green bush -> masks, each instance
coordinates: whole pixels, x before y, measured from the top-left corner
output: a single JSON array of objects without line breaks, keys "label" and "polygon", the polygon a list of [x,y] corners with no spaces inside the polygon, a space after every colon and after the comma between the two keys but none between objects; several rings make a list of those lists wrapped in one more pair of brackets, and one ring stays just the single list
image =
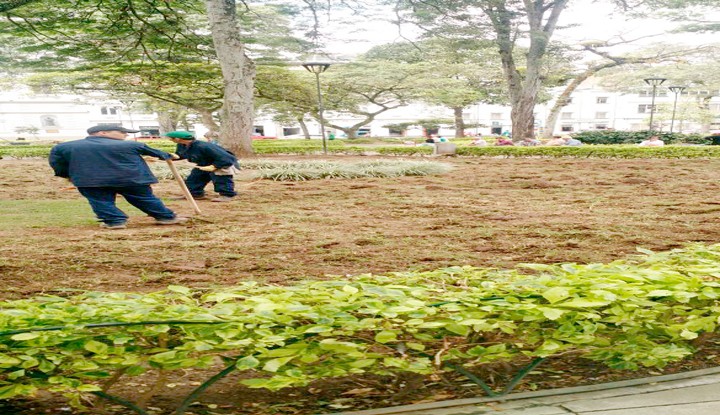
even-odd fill
[{"label": "green bush", "polygon": [[577,147],[545,147],[541,146],[535,147],[504,146],[498,147],[493,146],[485,147],[457,147],[457,154],[463,156],[508,157],[545,157],[550,158],[554,157],[571,158],[611,158],[624,159],[647,158],[671,158],[675,159],[694,158],[720,158],[720,146],[688,146],[676,145],[660,147],[640,147],[634,145],[588,145]]},{"label": "green bush", "polygon": [[[702,135],[674,135],[673,141],[682,137],[683,142],[675,141],[680,145],[655,148],[638,148],[635,143],[646,138],[647,132],[585,132],[574,136],[588,144],[593,144],[593,140],[598,141],[606,141],[629,142],[634,144],[615,145],[587,145],[579,147],[539,147],[501,146],[474,147],[466,145],[469,139],[451,140],[458,145],[456,154],[465,156],[508,157],[588,157],[613,158],[720,158],[720,146],[682,146],[683,143],[704,142]],[[358,140],[333,140],[327,142],[328,153],[333,154],[362,155],[373,153],[383,155],[408,156],[431,155],[434,149],[430,146],[405,146],[395,139],[372,139],[374,146],[360,146]],[[255,140],[252,145],[256,154],[322,154],[323,150],[321,140]],[[48,157],[52,145],[32,145],[30,146],[0,146],[0,156],[21,158],[32,157]],[[175,151],[175,143],[158,140],[147,143],[152,147],[169,152]],[[608,134],[604,138],[595,134]],[[670,141],[667,137],[663,136],[664,139]]]},{"label": "green bush", "polygon": [[694,144],[708,144],[709,140],[704,139],[704,135],[698,134],[666,133],[668,132],[630,131],[600,130],[595,131],[585,131],[573,134],[573,137],[587,144],[637,144],[646,139],[652,135],[659,135],[662,140],[667,144],[681,143]]},{"label": "green bush", "polygon": [[0,302],[0,399],[31,395],[40,389],[65,394],[75,406],[82,404],[84,394],[97,393],[120,379],[152,371],[184,371],[211,368],[224,361],[225,373],[243,371],[240,383],[253,388],[279,389],[305,385],[315,379],[368,374],[388,375],[406,372],[429,374],[499,362],[513,364],[571,353],[619,369],[635,369],[641,366],[659,368],[696,352],[692,341],[705,333],[716,334],[720,315],[720,245],[693,244],[684,249],[663,253],[646,252],[648,256],[605,264],[525,264],[512,271],[457,266],[429,272],[399,272],[383,276],[363,275],[326,281],[307,280],[291,286],[246,284],[214,290],[194,290],[176,285],[156,294],[91,292],[65,297],[45,295],[29,299]]}]

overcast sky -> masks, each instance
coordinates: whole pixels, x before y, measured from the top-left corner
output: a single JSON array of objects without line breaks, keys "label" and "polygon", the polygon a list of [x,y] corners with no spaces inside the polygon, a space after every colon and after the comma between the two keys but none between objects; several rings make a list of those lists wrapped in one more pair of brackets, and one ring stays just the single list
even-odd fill
[{"label": "overcast sky", "polygon": [[[561,16],[559,25],[579,24],[579,26],[555,31],[553,40],[571,44],[589,40],[618,40],[620,35],[627,40],[653,35],[664,34],[660,36],[650,37],[635,44],[639,45],[667,41],[691,43],[710,43],[718,37],[706,36],[696,34],[688,36],[667,35],[663,33],[677,26],[677,23],[656,19],[629,19],[623,14],[615,11],[613,7],[606,2],[596,2],[592,0],[573,0]],[[357,22],[357,24],[344,24],[327,29],[336,40],[329,42],[327,49],[331,53],[355,55],[366,51],[375,45],[403,41],[396,26],[379,20]],[[412,37],[418,33],[411,28],[403,28],[403,36]],[[393,18],[392,13],[387,13],[387,19]]]}]

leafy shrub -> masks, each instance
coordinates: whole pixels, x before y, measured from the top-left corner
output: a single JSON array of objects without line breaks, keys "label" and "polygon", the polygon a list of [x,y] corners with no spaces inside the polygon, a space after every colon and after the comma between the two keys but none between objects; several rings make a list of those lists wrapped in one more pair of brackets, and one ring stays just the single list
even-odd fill
[{"label": "leafy shrub", "polygon": [[716,333],[720,314],[720,245],[693,244],[684,249],[655,254],[644,250],[648,256],[605,264],[525,264],[512,271],[457,266],[430,272],[402,272],[381,276],[363,275],[327,281],[306,281],[290,286],[262,286],[252,283],[215,290],[196,290],[175,286],[154,294],[90,292],[69,297],[41,296],[29,299],[0,302],[0,399],[33,394],[39,389],[63,393],[79,406],[85,393],[101,393],[101,385],[118,381],[119,375],[134,376],[150,371],[172,371],[214,367],[217,361],[225,362],[224,374],[235,370],[245,372],[241,383],[256,388],[278,389],[307,384],[314,379],[369,373],[384,375],[402,372],[431,373],[479,366],[493,362],[514,362],[571,353],[620,369],[663,366],[695,352],[692,341],[704,333]]},{"label": "leafy shrub", "polygon": [[667,144],[683,143],[694,144],[706,144],[710,141],[705,139],[702,134],[687,134],[677,133],[638,131],[596,130],[598,131],[585,131],[573,134],[573,137],[587,144],[637,144],[646,139],[652,135],[658,135]]},{"label": "leafy shrub", "polygon": [[720,158],[720,146],[675,146],[653,147],[639,147],[635,145],[586,145],[578,147],[546,147],[542,146],[534,147],[504,146],[497,147],[493,146],[485,147],[457,147],[457,154],[464,156],[507,157],[538,157],[589,158],[615,158],[624,159],[647,158]]}]

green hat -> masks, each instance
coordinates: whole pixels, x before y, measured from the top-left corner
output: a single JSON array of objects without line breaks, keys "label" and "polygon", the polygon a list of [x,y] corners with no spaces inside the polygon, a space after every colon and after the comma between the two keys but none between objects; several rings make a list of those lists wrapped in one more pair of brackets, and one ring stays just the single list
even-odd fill
[{"label": "green hat", "polygon": [[173,131],[171,132],[165,133],[164,136],[172,138],[188,140],[194,140],[195,138],[193,134],[187,131]]}]

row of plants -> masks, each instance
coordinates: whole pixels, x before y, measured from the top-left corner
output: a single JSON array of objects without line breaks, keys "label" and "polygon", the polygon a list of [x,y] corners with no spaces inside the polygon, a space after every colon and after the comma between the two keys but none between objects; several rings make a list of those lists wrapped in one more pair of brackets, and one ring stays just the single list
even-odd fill
[{"label": "row of plants", "polygon": [[562,147],[546,146],[528,147],[502,146],[496,147],[492,146],[486,147],[457,147],[456,154],[463,156],[490,157],[527,157],[564,158],[597,158],[620,159],[655,158],[678,159],[707,158],[720,158],[720,146],[690,146],[686,145],[655,147],[639,147],[635,145],[586,145],[577,147]]},{"label": "row of plants", "polygon": [[690,133],[691,134],[650,131],[628,131],[606,130],[598,130],[594,131],[585,131],[572,134],[573,137],[587,144],[636,144],[647,139],[650,135],[657,135],[667,144],[677,144],[681,143],[690,144],[709,144],[713,141],[707,138],[708,134]]},{"label": "row of plants", "polygon": [[[268,179],[278,181],[299,181],[340,178],[345,179],[375,177],[392,177],[438,175],[447,172],[453,167],[449,164],[432,161],[419,161],[398,159],[390,160],[374,160],[359,162],[345,162],[318,160],[287,161],[260,159],[252,159],[241,162],[241,170],[255,170],[253,177],[259,179]],[[151,170],[158,179],[173,179],[173,173],[165,163],[150,163]],[[192,167],[186,164],[180,164],[175,168],[181,176],[186,177],[190,174]]]},{"label": "row of plants", "polygon": [[[720,146],[698,146],[688,145],[668,146],[656,148],[640,147],[633,145],[588,145],[577,147],[535,147],[501,146],[475,147],[460,144],[455,152],[462,156],[489,157],[568,157],[591,158],[619,158],[623,159],[640,158],[720,158]],[[432,147],[395,145],[366,147],[360,147],[349,141],[336,141],[327,147],[330,154],[362,155],[373,154],[399,156],[416,156],[431,155],[433,151]],[[260,142],[254,142],[254,149],[257,155],[284,154],[322,154],[322,144],[317,140],[308,141],[302,140],[264,140]],[[51,148],[50,144],[20,147],[14,146],[0,147],[0,156],[21,158],[40,157],[48,157]],[[172,143],[153,142],[149,145],[171,153],[175,148]]]},{"label": "row of plants", "polygon": [[[232,372],[243,372],[242,385],[273,390],[306,385],[314,380],[363,374],[391,375],[406,372],[425,374],[453,371],[466,375],[490,396],[509,392],[527,372],[548,358],[571,353],[615,368],[662,367],[694,353],[703,333],[715,333],[720,317],[720,245],[693,244],[682,249],[604,264],[525,264],[513,270],[453,267],[430,272],[412,272],[344,277],[326,281],[308,281],[289,286],[260,285],[250,282],[234,287],[206,290],[175,286],[150,294],[89,292],[67,297],[47,295],[27,299],[0,302],[0,400],[33,395],[41,390],[62,394],[75,406],[82,406],[91,394],[113,400],[141,414],[146,413],[140,404],[113,395],[113,385],[144,373],[214,369],[220,371],[192,392],[174,412],[181,415],[207,387]],[[502,391],[491,389],[477,373],[483,364],[530,362]]]}]

